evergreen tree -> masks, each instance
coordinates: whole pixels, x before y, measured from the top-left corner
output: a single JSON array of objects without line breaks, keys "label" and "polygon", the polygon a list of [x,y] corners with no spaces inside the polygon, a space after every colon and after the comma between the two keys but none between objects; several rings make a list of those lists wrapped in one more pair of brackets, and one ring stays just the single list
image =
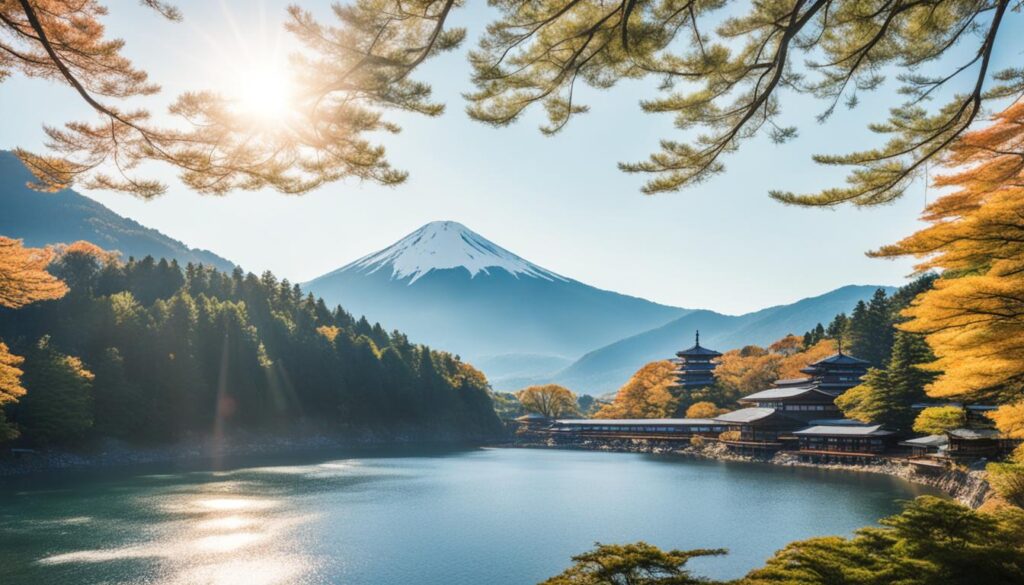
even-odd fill
[{"label": "evergreen tree", "polygon": [[885,425],[892,430],[910,430],[917,413],[910,407],[915,403],[926,400],[925,388],[935,377],[935,373],[921,369],[921,365],[931,362],[934,357],[922,336],[898,331],[891,356],[886,369],[871,368],[860,385],[851,389],[836,399],[836,403],[848,417],[868,422]]},{"label": "evergreen tree", "polygon": [[145,414],[144,410],[145,406],[141,390],[137,385],[128,380],[124,367],[125,360],[117,348],[112,347],[105,350],[92,368],[95,378],[93,386],[94,392],[95,430],[101,435],[117,437],[125,437],[138,436],[141,432]]},{"label": "evergreen tree", "polygon": [[92,384],[94,375],[84,367],[80,359],[57,352],[51,347],[49,338],[44,337],[27,354],[24,367],[25,371],[24,382],[27,392],[15,408],[16,422],[24,430],[25,436],[35,444],[45,445],[66,443],[81,437],[93,426]]},{"label": "evergreen tree", "polygon": [[884,289],[877,289],[869,303],[858,302],[847,327],[845,348],[849,354],[869,362],[877,367],[883,366],[888,360],[892,345],[893,327],[891,306]]},{"label": "evergreen tree", "polygon": [[[48,334],[52,350],[81,357],[83,368],[95,372],[92,434],[137,439],[169,440],[184,435],[312,423],[335,429],[342,425],[371,427],[407,424],[458,432],[492,434],[502,430],[490,400],[486,378],[456,356],[414,344],[402,332],[387,333],[381,326],[352,316],[339,307],[333,309],[268,273],[259,277],[237,270],[229,275],[201,265],[180,266],[147,258],[122,263],[114,259],[101,267],[75,260],[72,295],[58,301],[14,310],[0,308],[0,335],[8,339],[34,339]],[[12,356],[0,364],[0,389],[13,399],[21,395],[19,358]],[[180,278],[172,278],[164,271],[179,271]],[[29,443],[37,439],[27,432],[23,439]],[[73,266],[65,261],[58,267],[66,271]],[[13,414],[13,400],[3,400]]]},{"label": "evergreen tree", "polygon": [[836,316],[826,329],[826,336],[831,339],[842,339],[846,336],[849,320],[845,313],[839,313]]}]

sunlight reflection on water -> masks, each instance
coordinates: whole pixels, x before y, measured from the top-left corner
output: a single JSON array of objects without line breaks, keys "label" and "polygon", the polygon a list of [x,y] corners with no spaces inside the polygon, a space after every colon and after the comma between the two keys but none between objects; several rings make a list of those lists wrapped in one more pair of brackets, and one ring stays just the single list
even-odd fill
[{"label": "sunlight reflection on water", "polygon": [[[918,489],[889,478],[858,474],[696,462],[621,454],[487,449],[450,455],[384,457],[275,466],[245,467],[227,471],[137,475],[105,471],[90,480],[39,482],[30,491],[21,486],[0,492],[0,585],[77,585],[84,583],[147,585],[312,585],[529,585],[552,575],[596,540],[621,543],[643,538],[664,548],[730,547],[730,555],[694,565],[699,572],[714,578],[737,578],[790,540],[825,534],[845,534],[895,510],[894,499],[912,496]],[[749,530],[751,517],[773,530]]]},{"label": "sunlight reflection on water", "polygon": [[[173,488],[138,500],[138,507],[159,515],[160,520],[152,526],[152,539],[141,544],[92,550],[82,550],[46,556],[37,561],[42,565],[103,563],[136,559],[153,559],[160,565],[161,583],[184,584],[223,584],[266,585],[295,582],[314,568],[312,560],[279,545],[289,541],[293,532],[303,525],[317,520],[315,515],[287,510],[280,500],[256,495],[267,486],[258,482],[230,479],[234,471],[203,474],[214,481],[190,486],[183,492]],[[282,468],[245,469],[246,475],[256,476],[263,474],[316,475],[323,466],[294,466]],[[90,517],[71,517],[59,521],[68,524],[88,523]],[[354,467],[346,465],[333,465],[327,468],[333,473]]]}]

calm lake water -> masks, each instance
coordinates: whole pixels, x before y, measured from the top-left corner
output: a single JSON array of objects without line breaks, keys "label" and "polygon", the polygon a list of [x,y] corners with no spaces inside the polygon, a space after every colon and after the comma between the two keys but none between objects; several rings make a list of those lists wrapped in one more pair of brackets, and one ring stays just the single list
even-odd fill
[{"label": "calm lake water", "polygon": [[116,471],[0,482],[0,583],[43,585],[97,583],[239,584],[318,583],[365,585],[532,585],[568,566],[571,556],[590,548],[595,541],[624,543],[641,539],[670,548],[730,548],[729,556],[693,562],[700,573],[715,578],[739,577],[789,541],[818,535],[847,534],[899,509],[896,501],[931,491],[884,476],[749,464],[710,462],[634,454],[543,450],[486,449],[460,452],[404,454],[241,463],[225,471],[192,470]]}]

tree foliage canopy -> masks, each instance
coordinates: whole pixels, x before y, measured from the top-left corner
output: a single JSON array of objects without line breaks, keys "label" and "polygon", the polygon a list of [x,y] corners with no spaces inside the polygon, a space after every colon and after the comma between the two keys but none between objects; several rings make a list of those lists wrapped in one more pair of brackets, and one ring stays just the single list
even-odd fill
[{"label": "tree foliage canopy", "polygon": [[1024,511],[1014,509],[995,515],[980,513],[945,499],[923,496],[907,504],[902,513],[880,520],[881,527],[860,528],[854,538],[824,537],[791,543],[769,560],[764,568],[753,571],[740,582],[746,585],[793,584],[808,585],[970,585],[980,583],[1008,585],[1024,580]]},{"label": "tree foliage canopy", "polygon": [[676,383],[675,366],[671,361],[663,360],[645,364],[618,390],[613,401],[609,404],[605,405],[595,414],[593,418],[661,418],[673,416],[676,408],[671,390]]},{"label": "tree foliage canopy", "polygon": [[[894,70],[903,102],[893,104],[887,119],[875,118],[868,127],[887,139],[880,147],[857,152],[815,156],[817,163],[850,167],[847,185],[804,196],[777,190],[772,195],[784,202],[815,205],[884,203],[898,197],[931,159],[942,154],[982,113],[985,102],[1023,95],[1024,69],[994,70],[991,59],[1009,35],[1004,32],[1020,3],[1009,0],[934,1],[786,0],[743,5],[717,0],[543,0],[535,2],[491,0],[497,15],[469,56],[474,90],[466,93],[470,117],[498,127],[512,123],[533,106],[543,107],[548,119],[541,131],[553,135],[589,108],[577,96],[580,84],[608,90],[623,81],[651,78],[661,82],[658,91],[639,102],[645,112],[673,115],[676,129],[696,136],[662,139],[659,150],[644,161],[619,164],[623,170],[652,176],[643,189],[648,193],[671,191],[704,181],[725,169],[723,158],[755,135],[766,134],[775,142],[789,141],[799,132],[781,120],[786,94],[802,94],[822,102],[819,120],[827,120],[839,106],[855,107],[863,94],[880,88]],[[290,6],[286,26],[302,46],[292,61],[298,89],[285,122],[267,126],[253,121],[234,108],[230,99],[206,90],[180,95],[169,108],[180,124],[171,128],[154,124],[149,109],[126,110],[123,100],[149,96],[160,89],[122,53],[122,42],[107,37],[102,22],[104,10],[96,0],[19,0],[0,7],[0,79],[14,71],[68,84],[98,113],[99,121],[47,128],[52,155],[18,152],[43,183],[55,188],[76,180],[87,186],[124,190],[148,197],[164,192],[162,183],[132,174],[141,161],[159,161],[176,167],[186,185],[204,194],[266,187],[297,194],[349,175],[389,184],[403,181],[405,174],[389,167],[383,149],[368,142],[367,133],[398,130],[381,116],[384,108],[437,116],[443,105],[430,101],[430,86],[410,76],[428,58],[461,45],[467,31],[448,25],[461,0],[355,0],[333,7],[334,25],[323,24],[299,6]],[[183,14],[162,1],[142,2],[170,20],[180,20]]]},{"label": "tree foliage canopy", "polygon": [[915,417],[912,405],[926,399],[925,388],[935,377],[935,373],[920,368],[933,360],[934,356],[921,336],[906,332],[900,332],[896,334],[891,357],[885,369],[871,368],[863,379],[861,384],[845,392],[836,399],[836,404],[846,416],[866,422],[881,424],[892,430],[906,430],[911,428]]},{"label": "tree foliage canopy", "polygon": [[[230,275],[205,267],[147,258],[122,262],[89,246],[73,245],[64,249],[51,268],[71,283],[70,294],[58,301],[0,310],[0,335],[27,359],[22,363],[7,361],[0,373],[22,368],[27,394],[20,405],[5,405],[13,423],[23,426],[25,443],[61,443],[85,436],[115,436],[129,439],[170,440],[189,434],[249,430],[344,429],[441,431],[469,436],[488,436],[501,432],[489,398],[489,385],[482,374],[453,355],[414,344],[401,331],[387,332],[363,318],[356,319],[339,307],[332,309],[286,280],[280,281],[269,272],[259,276],[237,269]],[[75,363],[95,379],[75,381]]]},{"label": "tree foliage canopy", "polygon": [[[980,585],[1014,585],[1024,580],[1024,511],[1011,507],[988,513],[977,512],[944,498],[923,496],[905,504],[902,513],[882,519],[877,527],[862,528],[851,538],[829,536],[793,542],[773,555],[764,566],[735,581],[730,585]],[[629,545],[597,545],[596,549],[572,558],[575,564],[564,572],[546,581],[542,585],[667,585],[726,584],[694,576],[684,568],[687,560],[700,556],[724,554],[722,550],[663,551],[646,543],[640,542]]]},{"label": "tree foliage canopy", "polygon": [[963,409],[957,406],[926,407],[917,415],[912,427],[914,431],[926,434],[941,434],[949,430],[964,427],[966,423],[966,417]]},{"label": "tree foliage canopy", "polygon": [[[0,308],[16,309],[34,302],[61,298],[67,291],[66,285],[46,270],[54,255],[50,249],[25,248],[21,241],[0,236]],[[23,358],[11,353],[9,347],[0,340],[0,441],[17,437],[18,431],[7,422],[3,410],[5,405],[14,403],[27,392],[21,383]]]},{"label": "tree foliage canopy", "polygon": [[[388,165],[383,147],[371,143],[367,135],[376,132],[397,132],[399,127],[383,118],[382,109],[399,109],[436,117],[444,107],[430,101],[430,86],[411,79],[409,74],[428,58],[459,45],[464,32],[441,28],[454,2],[362,0],[334,7],[335,26],[324,26],[299,6],[289,7],[286,28],[302,46],[292,60],[293,90],[286,114],[266,121],[240,109],[231,97],[200,89],[178,96],[167,109],[175,123],[156,123],[151,108],[127,108],[126,101],[149,103],[159,88],[123,54],[123,41],[109,38],[102,22],[107,10],[96,0],[18,0],[0,4],[0,81],[14,72],[48,79],[71,87],[99,116],[95,122],[68,122],[64,127],[46,126],[50,154],[35,154],[20,148],[17,153],[39,180],[38,188],[59,189],[76,182],[85,187],[125,191],[145,198],[165,193],[166,185],[137,174],[138,165],[151,160],[176,168],[183,183],[197,192],[211,194],[268,188],[284,193],[302,193],[349,176],[391,185],[403,181],[406,175]],[[182,13],[168,3],[150,0],[142,3],[172,22],[182,19]]]},{"label": "tree foliage canopy", "polygon": [[708,581],[694,576],[684,567],[692,558],[726,554],[723,549],[676,550],[664,551],[644,541],[625,545],[610,545],[597,543],[593,550],[573,557],[574,565],[562,573],[544,581],[539,585],[698,585]]},{"label": "tree foliage canopy", "polygon": [[934,397],[961,397],[968,400],[990,399],[1006,403],[1018,402],[1024,383],[1024,182],[1024,100],[1003,111],[989,128],[969,133],[956,144],[945,161],[950,173],[937,179],[936,184],[955,189],[928,206],[923,217],[930,225],[896,244],[879,249],[877,255],[887,257],[910,255],[920,258],[919,269],[940,269],[944,272],[931,289],[922,293],[904,313],[910,319],[899,326],[904,330],[925,335],[937,358],[929,367],[941,373],[927,391]]},{"label": "tree foliage canopy", "polygon": [[526,411],[542,415],[548,418],[556,418],[573,414],[578,412],[576,395],[566,388],[556,384],[548,384],[528,387],[515,393],[521,405]]}]

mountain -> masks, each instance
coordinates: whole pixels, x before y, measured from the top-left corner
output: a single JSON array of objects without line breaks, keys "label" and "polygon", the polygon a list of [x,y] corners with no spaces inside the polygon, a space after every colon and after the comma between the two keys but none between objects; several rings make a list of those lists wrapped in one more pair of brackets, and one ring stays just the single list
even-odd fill
[{"label": "mountain", "polygon": [[705,310],[693,311],[666,324],[640,334],[629,337],[587,353],[570,366],[546,380],[533,381],[553,381],[567,386],[578,392],[596,394],[616,389],[645,363],[674,356],[675,352],[692,344],[694,332],[700,329],[702,346],[724,351],[752,344],[765,345],[789,333],[800,334],[812,328],[818,323],[828,324],[837,313],[851,311],[859,300],[868,300],[879,287],[891,294],[896,288],[886,287],[850,285],[787,305],[781,305],[738,316],[725,315]]},{"label": "mountain", "polygon": [[70,189],[54,193],[42,193],[26,187],[34,178],[13,153],[0,150],[0,235],[23,239],[26,245],[34,246],[87,240],[105,249],[120,251],[125,258],[132,256],[140,258],[150,255],[156,258],[177,259],[181,265],[190,262],[203,264],[228,271],[234,268],[233,263],[209,251],[191,248],[181,242],[115,213],[105,206]]},{"label": "mountain", "polygon": [[667,323],[689,311],[603,290],[575,281],[521,258],[457,222],[441,221],[428,223],[387,248],[364,257],[304,284],[303,288],[358,315],[363,314],[389,328],[400,328],[416,340],[466,356],[498,382],[503,378],[556,372],[589,350]]}]

